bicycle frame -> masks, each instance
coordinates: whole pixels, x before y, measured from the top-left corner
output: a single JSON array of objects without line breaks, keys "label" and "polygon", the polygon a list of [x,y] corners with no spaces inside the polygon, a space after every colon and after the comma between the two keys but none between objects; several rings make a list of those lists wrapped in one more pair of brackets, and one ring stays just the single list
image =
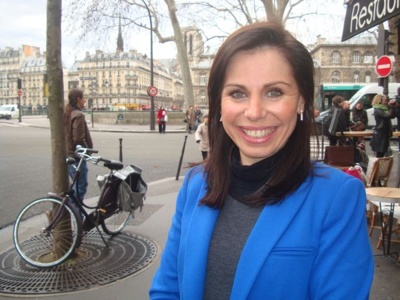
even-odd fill
[{"label": "bicycle frame", "polygon": [[[92,220],[89,215],[84,208],[85,207],[89,209],[94,209],[102,213],[106,213],[99,207],[100,201],[97,202],[96,206],[92,206],[86,205],[80,197],[78,191],[76,196],[74,192],[74,187],[77,183],[80,175],[80,171],[83,160],[94,160],[96,165],[100,161],[110,162],[108,160],[102,159],[99,157],[93,157],[86,153],[90,151],[96,154],[97,150],[84,148],[77,146],[77,151],[80,158],[74,175],[68,191],[63,193],[59,195],[54,193],[47,194],[51,197],[57,198],[61,200],[61,204],[60,209],[57,210],[50,223],[44,230],[44,232],[48,232],[52,231],[60,220],[62,216],[63,207],[70,203],[75,206],[78,210],[78,212],[84,215],[85,219],[89,220],[96,228],[100,235],[107,248],[108,246],[101,232],[98,228],[98,220]],[[66,160],[68,164],[72,164],[76,162],[75,159],[68,157]],[[108,183],[111,176],[114,170],[110,170],[110,174],[107,178],[106,184]],[[99,197],[99,201],[102,197],[102,193]],[[78,151],[82,149],[81,153]]]}]

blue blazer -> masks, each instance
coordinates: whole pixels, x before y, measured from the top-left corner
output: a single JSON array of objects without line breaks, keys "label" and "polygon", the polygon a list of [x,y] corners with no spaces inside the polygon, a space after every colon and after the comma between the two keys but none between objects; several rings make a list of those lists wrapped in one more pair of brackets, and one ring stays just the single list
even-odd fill
[{"label": "blue blazer", "polygon": [[[278,205],[265,206],[249,236],[239,260],[231,292],[231,299],[333,299],[368,299],[370,287],[373,279],[373,257],[368,236],[365,213],[366,203],[365,189],[360,180],[350,176],[339,170],[317,163],[314,172],[314,176],[309,176],[299,188]],[[219,210],[198,204],[207,191],[203,171],[191,170],[185,178],[177,199],[176,210],[162,257],[160,266],[153,280],[150,295],[150,299],[202,299],[206,272],[208,249]]]}]

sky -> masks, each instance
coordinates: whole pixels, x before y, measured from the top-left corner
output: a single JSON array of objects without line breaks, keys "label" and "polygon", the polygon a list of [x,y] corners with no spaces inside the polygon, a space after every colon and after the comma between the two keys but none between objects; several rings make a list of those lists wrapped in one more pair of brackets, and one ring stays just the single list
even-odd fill
[{"label": "sky", "polygon": [[[40,47],[42,53],[46,48],[46,6],[47,0],[0,0],[0,50],[10,46],[15,49],[20,48],[23,44]],[[301,29],[305,22],[299,23],[295,23],[292,27],[297,31],[296,36],[304,43],[316,43],[316,35],[320,34],[324,37],[331,37],[339,42],[343,28],[343,24],[341,21],[334,24],[327,24],[327,17],[324,12],[338,18],[343,17],[345,13],[345,8],[342,0],[335,0],[331,6],[323,8],[319,17],[313,17],[314,21],[317,25],[313,26],[307,26],[307,28],[311,28],[312,32],[308,29]],[[91,46],[77,46],[77,38],[68,33],[63,30],[62,43],[62,56],[64,65],[70,67],[76,59],[82,59],[87,51],[93,54],[96,49]],[[168,58],[175,58],[176,53],[174,43],[162,44],[158,43],[154,35],[154,49],[153,53],[155,59]],[[150,53],[150,35],[145,31],[139,34],[140,43],[135,43],[135,49],[142,53],[146,54]],[[115,42],[110,41],[110,49],[101,49],[107,52],[114,52],[116,47],[116,36],[109,39],[115,39]],[[125,46],[125,50],[133,48],[129,45],[129,41],[124,40]],[[326,3],[328,0],[316,0],[315,2]]]},{"label": "sky", "polygon": [[[17,49],[24,45],[39,46],[42,53],[46,50],[46,10],[47,0],[0,0],[0,50],[9,47]],[[78,47],[77,38],[73,36],[63,28],[62,39],[62,57],[64,66],[71,67],[75,59],[83,59],[86,52],[88,51],[93,55],[97,47],[92,46],[85,48],[81,46]],[[177,54],[172,43],[166,46],[157,42],[153,34],[153,54],[155,59],[160,58],[174,58]],[[150,36],[148,32],[139,33],[142,42],[135,44],[135,49],[142,53],[149,55],[150,51]],[[115,51],[116,45],[116,35],[111,42],[112,49],[101,49],[107,52]],[[126,46],[127,41],[123,40]]]}]

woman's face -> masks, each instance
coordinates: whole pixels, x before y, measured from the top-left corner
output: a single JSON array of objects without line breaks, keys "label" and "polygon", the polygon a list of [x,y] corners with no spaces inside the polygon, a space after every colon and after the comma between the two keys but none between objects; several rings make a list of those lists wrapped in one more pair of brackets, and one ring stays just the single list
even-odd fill
[{"label": "woman's face", "polygon": [[239,52],[232,57],[227,69],[221,97],[221,121],[226,132],[238,147],[243,165],[251,165],[278,152],[286,143],[296,125],[297,117],[304,109],[304,101],[300,94],[297,84],[293,76],[291,67],[285,58],[274,48],[265,48],[254,51]]}]

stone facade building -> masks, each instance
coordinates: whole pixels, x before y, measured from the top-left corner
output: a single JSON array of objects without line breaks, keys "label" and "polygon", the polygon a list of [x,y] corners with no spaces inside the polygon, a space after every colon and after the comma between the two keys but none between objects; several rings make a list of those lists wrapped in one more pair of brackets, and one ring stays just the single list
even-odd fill
[{"label": "stone facade building", "polygon": [[[77,61],[68,71],[64,69],[65,95],[71,87],[83,88],[91,106],[100,109],[105,109],[115,106],[130,109],[149,109],[151,100],[147,93],[147,89],[151,84],[150,60],[147,56],[132,50],[124,53],[122,36],[119,31],[115,53],[108,53],[98,50],[93,54],[87,53],[83,60]],[[376,40],[372,38],[354,38],[345,42],[333,42],[318,36],[317,42],[309,47],[315,66],[315,100],[321,102],[316,106],[326,102],[328,106],[335,92],[321,92],[321,84],[332,83],[338,84],[345,83],[356,85],[378,82],[375,71],[376,57]],[[17,79],[22,78],[22,90],[21,105],[26,109],[38,109],[47,105],[47,100],[44,87],[46,70],[45,54],[41,54],[39,48],[25,45],[18,50],[8,48],[0,51],[0,104],[18,104],[19,98],[17,94]],[[209,77],[209,73],[215,54],[210,52],[204,45],[203,39],[199,29],[194,26],[182,28],[188,56],[193,85],[195,105],[203,109],[208,109],[207,85]],[[184,103],[183,87],[182,80],[176,72],[176,59],[153,61],[153,71],[154,84],[158,89],[158,93],[154,100],[155,106],[164,105],[167,109],[178,110],[183,109]]]},{"label": "stone facade building", "polygon": [[[84,59],[76,62],[70,71],[70,82],[76,83],[79,87],[83,88],[93,107],[101,109],[116,106],[121,108],[138,110],[143,109],[148,109],[150,102],[150,97],[147,93],[147,89],[151,84],[150,61],[147,56],[139,53],[135,49],[128,52],[105,53],[99,50],[94,54],[87,53]],[[165,65],[155,60],[153,62],[154,86],[158,87],[158,94],[154,98],[155,106],[165,105],[163,106],[170,109],[179,109],[183,104],[183,87],[182,82],[178,77],[174,77]]]},{"label": "stone facade building", "polygon": [[[331,84],[340,87],[340,83],[344,86],[342,95],[348,100],[357,90],[366,84],[379,82],[375,72],[376,56],[376,47],[377,43],[375,38],[353,38],[344,42],[330,41],[318,35],[316,44],[308,46],[314,61],[315,71],[315,98],[317,107],[323,110],[329,108],[332,103],[332,98],[339,92],[336,90],[324,90],[323,84]],[[347,93],[344,92],[346,88],[350,88]]]}]

